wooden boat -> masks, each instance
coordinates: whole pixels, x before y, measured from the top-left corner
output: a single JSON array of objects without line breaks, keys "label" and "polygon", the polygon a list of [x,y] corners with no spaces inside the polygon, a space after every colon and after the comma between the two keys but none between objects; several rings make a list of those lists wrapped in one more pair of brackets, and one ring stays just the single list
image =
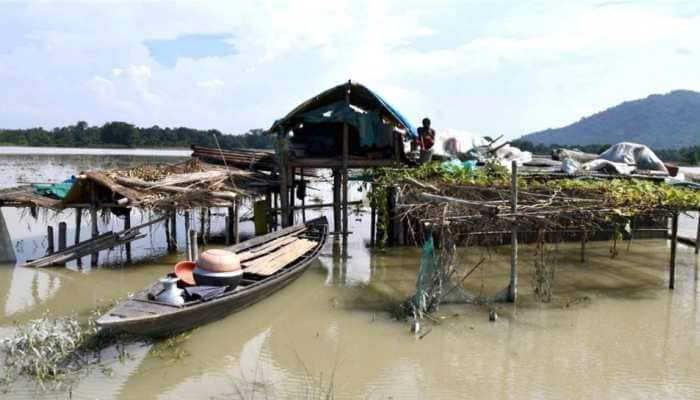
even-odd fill
[{"label": "wooden boat", "polygon": [[[186,301],[184,305],[178,306],[155,300],[157,295],[163,289],[161,283],[157,281],[150,286],[118,304],[97,320],[97,324],[104,328],[113,329],[138,335],[159,337],[173,335],[222,318],[230,314],[260,301],[297,279],[317,257],[326,240],[328,228],[326,219],[323,217],[248,240],[227,249],[240,255],[244,269],[243,278],[238,286],[206,301],[198,300]],[[305,243],[300,250],[299,242]]]}]

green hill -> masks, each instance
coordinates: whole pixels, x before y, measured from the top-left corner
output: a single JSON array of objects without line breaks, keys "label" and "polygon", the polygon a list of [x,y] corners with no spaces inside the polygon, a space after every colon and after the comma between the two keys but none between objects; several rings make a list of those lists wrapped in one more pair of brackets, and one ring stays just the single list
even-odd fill
[{"label": "green hill", "polygon": [[700,93],[686,90],[678,90],[662,95],[655,94],[643,99],[624,102],[616,106],[582,119],[575,123],[561,128],[545,130],[525,135],[519,139],[538,144],[551,145],[553,144],[566,145],[612,144],[624,141],[630,141],[645,144],[655,149],[674,149],[696,145],[700,145]]}]

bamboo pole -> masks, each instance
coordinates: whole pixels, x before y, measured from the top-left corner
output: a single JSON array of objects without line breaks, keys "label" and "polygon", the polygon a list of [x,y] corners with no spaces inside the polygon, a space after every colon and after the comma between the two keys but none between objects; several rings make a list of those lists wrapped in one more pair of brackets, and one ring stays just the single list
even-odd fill
[{"label": "bamboo pole", "polygon": [[232,224],[232,234],[234,243],[237,244],[240,242],[240,201],[237,200],[235,203]]},{"label": "bamboo pole", "polygon": [[[518,276],[517,272],[518,254],[518,249],[517,218],[515,224],[514,222],[511,232],[511,266],[510,281],[508,295],[508,300],[514,303],[517,299],[517,290]],[[517,176],[517,165],[516,161],[512,161],[511,168],[511,212],[515,215],[517,212],[518,193]]]},{"label": "bamboo pole", "polygon": [[75,210],[75,230],[74,243],[76,244],[80,242],[81,229],[82,221],[82,213],[81,209],[77,208]]},{"label": "bamboo pole", "polygon": [[45,252],[49,255],[53,254],[55,250],[54,241],[54,228],[51,226],[47,226],[47,252]]},{"label": "bamboo pole", "polygon": [[178,249],[177,238],[177,211],[176,211],[171,215],[170,232],[170,239],[172,248],[176,253]]},{"label": "bamboo pole", "polygon": [[187,259],[191,261],[193,260],[192,253],[192,246],[190,234],[191,228],[190,211],[185,211],[184,217],[185,219],[185,236],[187,256]]},{"label": "bamboo pole", "polygon": [[305,203],[306,193],[307,188],[306,187],[306,183],[304,179],[304,169],[300,167],[300,179],[302,180],[303,188],[303,192],[301,198],[301,206],[302,222],[306,222],[306,207]]},{"label": "bamboo pole", "polygon": [[[58,251],[60,252],[65,250],[67,246],[67,224],[64,222],[60,222],[58,226]],[[65,263],[61,264],[65,266]]]},{"label": "bamboo pole", "polygon": [[333,206],[334,228],[334,233],[340,233],[342,230],[341,223],[340,200],[340,192],[341,180],[340,171],[337,169],[333,169]]},{"label": "bamboo pole", "polygon": [[170,238],[171,238],[170,233],[170,219],[166,217],[164,224],[165,235],[166,245],[167,251],[170,252],[172,251],[172,246]]},{"label": "bamboo pole", "polygon": [[375,246],[376,236],[376,205],[374,199],[374,191],[373,189],[372,198],[373,199],[370,203],[371,212],[370,215],[370,246],[373,247]]},{"label": "bamboo pole", "polygon": [[[349,148],[349,128],[347,122],[343,123],[342,150],[342,214],[343,235],[347,237],[348,231],[348,170]],[[346,105],[349,106],[350,102],[349,98],[350,90],[350,80],[348,83],[345,98]]]},{"label": "bamboo pole", "polygon": [[278,166],[280,178],[280,185],[279,189],[282,212],[282,227],[287,227],[291,225],[290,222],[291,211],[289,208],[289,182],[288,141],[286,132],[281,131],[278,133],[277,146],[277,150]]},{"label": "bamboo pole", "polygon": [[[125,211],[124,221],[123,228],[125,230],[127,230],[131,228],[131,208],[126,208]],[[125,248],[126,262],[129,264],[133,263],[132,262],[132,251],[131,244],[132,243],[128,242],[125,244]]]},{"label": "bamboo pole", "polygon": [[697,229],[695,243],[695,254],[699,254],[700,250],[700,210],[698,210],[697,223]]},{"label": "bamboo pole", "polygon": [[197,231],[193,229],[189,231],[191,245],[192,255],[192,261],[196,261],[198,258],[199,251],[198,250],[198,246]]},{"label": "bamboo pole", "polygon": [[678,222],[679,214],[675,211],[672,217],[671,240],[671,253],[670,257],[669,280],[669,289],[675,289],[675,274],[676,258],[676,254],[678,238]]},{"label": "bamboo pole", "polygon": [[[90,208],[91,224],[91,236],[94,240],[99,234],[97,210],[94,206]],[[91,254],[91,266],[96,267],[99,263],[99,251]]]}]

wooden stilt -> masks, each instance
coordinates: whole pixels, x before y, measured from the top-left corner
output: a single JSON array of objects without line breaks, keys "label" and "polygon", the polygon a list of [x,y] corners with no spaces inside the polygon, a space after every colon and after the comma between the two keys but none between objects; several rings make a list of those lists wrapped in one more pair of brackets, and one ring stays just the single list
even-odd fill
[{"label": "wooden stilt", "polygon": [[277,146],[277,157],[280,180],[280,196],[282,212],[282,227],[286,227],[291,225],[292,212],[289,206],[289,189],[290,183],[288,155],[289,149],[288,141],[286,132],[281,131],[278,133]]},{"label": "wooden stilt", "polygon": [[344,122],[343,129],[343,143],[342,166],[342,229],[343,235],[347,235],[349,230],[348,225],[348,163],[349,151],[348,124]]},{"label": "wooden stilt", "polygon": [[211,238],[211,220],[212,212],[210,208],[207,208],[206,221],[206,237],[204,241],[204,243],[209,243],[209,242]]},{"label": "wooden stilt", "polygon": [[303,191],[300,197],[301,197],[301,201],[302,209],[301,213],[302,215],[302,222],[306,223],[306,210],[305,206],[306,188],[306,183],[304,179],[304,169],[300,167],[300,178],[302,182],[303,187]]},{"label": "wooden stilt", "polygon": [[[81,238],[82,216],[82,209],[78,208],[75,208],[75,226],[74,245],[80,243]],[[82,258],[77,258],[76,261],[78,267],[82,267]]]},{"label": "wooden stilt", "polygon": [[170,218],[166,218],[164,222],[165,235],[166,245],[167,251],[170,252],[172,251],[172,246],[170,230]]},{"label": "wooden stilt", "polygon": [[[375,202],[373,199],[370,203],[371,212],[370,215],[370,246],[373,247],[375,246],[376,234],[376,211]],[[372,198],[374,197],[374,193],[372,193]]]},{"label": "wooden stilt", "polygon": [[583,264],[586,260],[586,252],[587,238],[587,234],[586,230],[582,230],[581,233],[581,249],[580,260]]},{"label": "wooden stilt", "polygon": [[51,226],[47,226],[47,255],[51,255],[55,252],[54,239],[54,228]]},{"label": "wooden stilt", "polygon": [[64,250],[67,246],[67,224],[64,222],[60,222],[58,226],[58,251],[60,251]]},{"label": "wooden stilt", "polygon": [[340,194],[341,186],[341,177],[339,169],[333,169],[333,206],[334,228],[335,233],[339,233],[342,232],[341,219],[341,214],[340,210],[341,204]]},{"label": "wooden stilt", "polygon": [[75,211],[75,229],[74,244],[78,244],[80,241],[81,232],[82,218],[82,211],[80,208],[76,208]]},{"label": "wooden stilt", "polygon": [[290,213],[292,216],[292,221],[290,221],[290,225],[293,225],[294,211],[295,210],[296,192],[295,168],[290,168],[289,176],[290,176],[289,200]]},{"label": "wooden stilt", "polygon": [[177,252],[178,248],[177,239],[177,211],[174,211],[171,216],[170,231],[170,239],[171,247],[173,251]]},{"label": "wooden stilt", "polygon": [[227,246],[231,245],[232,239],[232,222],[233,216],[232,218],[232,213],[229,213],[229,215],[225,216],[225,243]]},{"label": "wooden stilt", "polygon": [[187,254],[187,260],[193,260],[192,251],[191,234],[190,236],[191,226],[191,219],[190,221],[191,216],[190,211],[185,211],[184,215],[185,221],[184,225],[185,231],[186,248]]},{"label": "wooden stilt", "polygon": [[[517,215],[516,217],[516,221],[513,225],[511,235],[511,268],[510,281],[508,295],[508,300],[514,303],[517,299],[517,286],[518,276],[517,272],[518,254],[518,238]],[[517,165],[516,161],[512,161],[511,168],[512,168],[511,185],[511,210],[513,214],[517,213],[518,192],[517,177]]]},{"label": "wooden stilt", "polygon": [[[131,228],[131,209],[126,207],[125,211],[123,228],[126,230]],[[125,244],[125,248],[126,262],[129,264],[133,263],[132,262],[132,252],[131,243],[129,242]]]},{"label": "wooden stilt", "polygon": [[[91,225],[91,237],[94,238],[99,235],[97,210],[95,206],[90,207]],[[96,267],[99,263],[99,252],[91,254],[91,266]]]},{"label": "wooden stilt", "polygon": [[698,210],[697,223],[696,243],[695,244],[695,254],[698,254],[700,251],[700,210]]},{"label": "wooden stilt", "polygon": [[235,244],[238,244],[240,241],[240,201],[236,201],[235,203],[233,216],[232,221],[232,237]]},{"label": "wooden stilt", "polygon": [[672,217],[671,240],[671,253],[670,258],[669,281],[669,289],[674,289],[675,285],[675,274],[676,254],[678,238],[678,221],[679,215],[675,211]]},{"label": "wooden stilt", "polygon": [[192,256],[191,260],[195,262],[198,258],[199,253],[198,248],[197,230],[191,229],[189,233],[191,246]]}]

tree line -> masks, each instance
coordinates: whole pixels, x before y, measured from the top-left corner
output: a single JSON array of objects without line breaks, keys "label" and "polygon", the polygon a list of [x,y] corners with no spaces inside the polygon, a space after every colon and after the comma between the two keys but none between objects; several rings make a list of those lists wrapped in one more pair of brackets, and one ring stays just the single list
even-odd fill
[{"label": "tree line", "polygon": [[125,122],[108,122],[101,126],[90,126],[84,121],[80,121],[73,125],[47,130],[43,128],[17,129],[0,129],[0,145],[75,147],[124,147],[128,148],[143,147],[188,147],[192,144],[213,147],[220,146],[224,148],[274,148],[275,135],[265,134],[263,129],[253,129],[241,135],[224,134],[217,130],[201,130],[182,127],[174,128],[154,126],[150,127],[138,127]]},{"label": "tree line", "polygon": [[[511,143],[522,150],[531,152],[534,154],[550,154],[555,149],[562,148],[579,150],[587,153],[600,154],[609,148],[610,144],[571,145],[566,145],[550,144],[552,145],[537,144],[527,140],[516,140]],[[689,146],[676,149],[651,149],[663,161],[668,161],[692,165],[696,165],[700,160],[700,146]]]}]

